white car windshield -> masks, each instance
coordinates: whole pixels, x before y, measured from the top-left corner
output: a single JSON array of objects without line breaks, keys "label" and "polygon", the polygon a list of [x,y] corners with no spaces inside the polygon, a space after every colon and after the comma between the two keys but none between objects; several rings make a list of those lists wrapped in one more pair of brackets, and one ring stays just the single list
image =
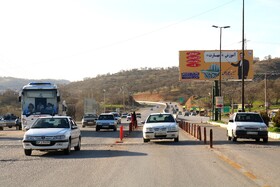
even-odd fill
[{"label": "white car windshield", "polygon": [[148,119],[147,118],[147,123],[152,123],[167,122],[175,122],[175,121],[171,114],[158,114],[154,115],[150,115]]},{"label": "white car windshield", "polygon": [[99,120],[114,120],[114,116],[112,115],[100,115],[98,119]]},{"label": "white car windshield", "polygon": [[32,126],[31,128],[33,129],[36,128],[69,128],[69,123],[67,119],[65,118],[41,118],[43,119],[38,119]]},{"label": "white car windshield", "polygon": [[259,114],[250,114],[246,113],[248,114],[237,114],[235,120],[235,121],[246,122],[263,122],[263,121]]}]

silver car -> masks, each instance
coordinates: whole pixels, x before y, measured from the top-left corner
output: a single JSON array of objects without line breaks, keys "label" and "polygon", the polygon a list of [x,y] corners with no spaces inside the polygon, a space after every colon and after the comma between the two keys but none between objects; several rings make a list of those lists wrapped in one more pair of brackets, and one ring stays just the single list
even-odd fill
[{"label": "silver car", "polygon": [[43,150],[47,151],[52,150],[62,150],[66,154],[70,153],[72,147],[74,147],[75,151],[79,151],[81,148],[81,134],[80,130],[75,122],[71,117],[65,116],[50,116],[48,117],[42,117],[38,118],[30,128],[27,128],[22,141],[25,155],[30,156],[33,150],[38,150],[42,151]]},{"label": "silver car", "polygon": [[96,122],[96,131],[99,131],[101,129],[113,129],[115,132],[117,129],[117,121],[115,119],[114,115],[111,113],[103,113],[101,114],[100,114]]}]

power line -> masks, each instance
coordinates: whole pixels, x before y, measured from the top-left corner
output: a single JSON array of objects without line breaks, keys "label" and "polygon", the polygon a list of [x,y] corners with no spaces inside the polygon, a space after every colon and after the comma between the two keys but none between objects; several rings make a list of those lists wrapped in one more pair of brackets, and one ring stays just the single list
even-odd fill
[{"label": "power line", "polygon": [[175,23],[170,24],[159,28],[142,34],[137,35],[133,37],[118,41],[117,41],[113,43],[96,48],[93,50],[99,50],[113,46],[117,45],[133,40],[149,35],[160,31],[171,27],[183,23],[181,22],[185,22],[197,17],[201,16],[208,13],[220,8],[224,7],[233,2],[237,0],[232,0],[230,1],[213,8],[197,14],[189,17],[180,21],[179,21]]}]

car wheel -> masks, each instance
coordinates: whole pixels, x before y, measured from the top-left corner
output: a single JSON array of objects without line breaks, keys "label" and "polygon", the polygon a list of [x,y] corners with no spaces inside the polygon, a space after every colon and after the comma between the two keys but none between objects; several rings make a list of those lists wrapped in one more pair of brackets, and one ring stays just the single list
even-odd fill
[{"label": "car wheel", "polygon": [[69,155],[71,151],[71,141],[69,138],[69,143],[67,148],[63,150],[65,155]]},{"label": "car wheel", "polygon": [[0,130],[3,130],[3,127],[0,127]]},{"label": "car wheel", "polygon": [[80,151],[81,149],[81,137],[79,137],[78,145],[74,147],[75,152],[76,151]]},{"label": "car wheel", "polygon": [[267,143],[268,142],[268,138],[263,138],[263,142]]},{"label": "car wheel", "polygon": [[117,127],[116,128],[115,126],[114,131],[117,131]]},{"label": "car wheel", "polygon": [[32,150],[30,149],[24,149],[24,152],[26,156],[31,156],[32,152]]},{"label": "car wheel", "polygon": [[144,143],[146,143],[150,141],[151,140],[143,138]]},{"label": "car wheel", "polygon": [[82,125],[83,129],[85,126],[86,125]]},{"label": "car wheel", "polygon": [[255,139],[257,143],[258,142],[260,141],[260,138],[257,138]]},{"label": "car wheel", "polygon": [[96,131],[99,131],[100,130],[98,126],[96,126]]},{"label": "car wheel", "polygon": [[179,136],[176,138],[174,138],[174,142],[179,142]]}]

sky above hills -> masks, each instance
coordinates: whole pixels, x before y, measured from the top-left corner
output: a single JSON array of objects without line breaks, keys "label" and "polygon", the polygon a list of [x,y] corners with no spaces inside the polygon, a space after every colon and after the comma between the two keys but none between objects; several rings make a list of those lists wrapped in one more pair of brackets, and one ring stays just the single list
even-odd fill
[{"label": "sky above hills", "polygon": [[[40,0],[0,0],[0,76],[7,76],[31,79],[66,79],[72,81],[82,80],[86,78],[109,73],[115,73],[120,71],[149,67],[153,68],[179,66],[179,50],[218,50],[220,33],[218,29],[212,27],[212,25],[231,27],[222,31],[222,50],[234,50],[242,48],[242,0],[118,0],[50,0],[46,1]],[[254,56],[262,59],[266,56],[280,57],[280,27],[279,23],[280,17],[280,0],[245,0],[245,36],[247,40],[246,47],[254,50]]]}]

